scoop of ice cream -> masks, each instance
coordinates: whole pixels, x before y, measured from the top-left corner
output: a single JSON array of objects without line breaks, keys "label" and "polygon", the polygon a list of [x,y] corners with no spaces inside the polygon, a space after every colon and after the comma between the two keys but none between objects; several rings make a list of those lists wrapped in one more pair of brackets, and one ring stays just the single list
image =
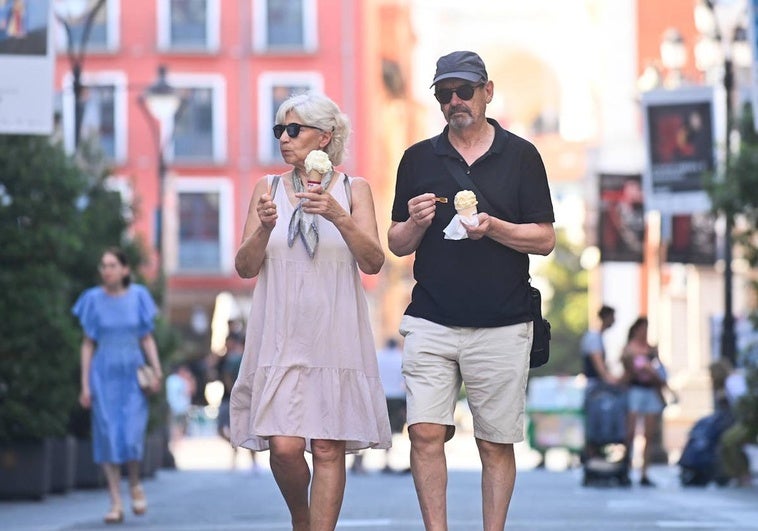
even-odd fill
[{"label": "scoop of ice cream", "polygon": [[458,192],[457,192],[454,198],[454,205],[457,210],[461,210],[469,208],[474,206],[478,204],[475,194],[469,190],[463,190]]},{"label": "scoop of ice cream", "polygon": [[323,175],[329,172],[332,168],[332,164],[326,152],[319,150],[312,150],[306,157],[304,163],[306,172],[311,175],[311,171],[315,171]]}]

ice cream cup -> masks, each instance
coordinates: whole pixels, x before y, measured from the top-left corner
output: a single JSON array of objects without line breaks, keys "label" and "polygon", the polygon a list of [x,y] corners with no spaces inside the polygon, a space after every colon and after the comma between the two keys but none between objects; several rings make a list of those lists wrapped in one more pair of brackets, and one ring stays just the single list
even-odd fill
[{"label": "ice cream cup", "polygon": [[472,206],[464,208],[457,210],[458,216],[466,218],[470,218],[476,215],[477,213],[477,209],[476,205],[472,205]]}]

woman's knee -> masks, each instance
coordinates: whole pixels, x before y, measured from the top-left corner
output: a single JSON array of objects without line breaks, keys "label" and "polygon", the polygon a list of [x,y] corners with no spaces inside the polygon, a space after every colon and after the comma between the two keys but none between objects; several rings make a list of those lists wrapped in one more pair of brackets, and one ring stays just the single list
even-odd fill
[{"label": "woman's knee", "polygon": [[305,448],[305,443],[304,439],[292,437],[273,437],[270,441],[270,445],[271,459],[283,463],[295,462],[303,459]]},{"label": "woman's knee", "polygon": [[333,461],[344,460],[345,456],[345,449],[346,445],[345,441],[340,441],[317,439],[311,440],[311,449],[314,460],[321,461]]}]

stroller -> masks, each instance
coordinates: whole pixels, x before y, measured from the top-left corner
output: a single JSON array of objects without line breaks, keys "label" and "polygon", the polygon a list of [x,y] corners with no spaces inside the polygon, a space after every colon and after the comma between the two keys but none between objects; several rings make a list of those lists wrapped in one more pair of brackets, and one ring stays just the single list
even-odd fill
[{"label": "stroller", "polygon": [[624,389],[614,386],[601,383],[588,392],[585,401],[585,446],[582,457],[583,473],[582,486],[629,486],[629,452],[626,444],[627,428],[627,396]]},{"label": "stroller", "polygon": [[718,453],[719,443],[721,436],[733,423],[733,416],[727,407],[722,407],[710,415],[704,417],[697,421],[690,431],[687,442],[678,463],[680,467],[680,481],[683,486],[705,486],[712,481],[721,486],[727,485],[729,478],[722,469]]}]

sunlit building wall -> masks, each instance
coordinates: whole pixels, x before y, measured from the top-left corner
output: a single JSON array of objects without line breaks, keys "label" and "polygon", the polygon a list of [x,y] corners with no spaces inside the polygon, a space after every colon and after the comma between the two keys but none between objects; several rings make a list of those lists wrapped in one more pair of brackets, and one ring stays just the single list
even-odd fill
[{"label": "sunlit building wall", "polygon": [[[85,84],[82,138],[102,150],[111,183],[134,208],[132,232],[151,251],[158,237],[155,219],[159,198],[157,147],[149,121],[136,99],[155,79],[158,65],[166,65],[168,83],[179,91],[185,102],[173,125],[173,137],[165,148],[168,170],[164,206],[165,254],[162,262],[168,277],[166,307],[170,321],[195,340],[186,355],[204,355],[210,348],[210,324],[224,317],[244,319],[254,281],[240,279],[233,268],[233,257],[240,240],[253,186],[263,175],[285,171],[271,129],[276,106],[291,93],[309,89],[325,91],[350,117],[353,130],[348,156],[340,170],[369,179],[376,193],[380,221],[389,217],[387,203],[400,146],[406,146],[414,126],[414,114],[408,106],[413,39],[405,0],[308,0],[277,2],[268,0],[175,2],[168,0],[108,0],[93,22],[81,79]],[[74,107],[71,68],[65,53],[65,34],[59,26],[56,87],[59,92],[62,134],[69,151],[73,149]],[[382,278],[365,278],[372,304],[376,308]],[[145,273],[154,278],[158,262],[154,255]],[[223,302],[223,314],[215,315],[218,294]],[[83,20],[74,26],[74,39],[81,35]]]}]

